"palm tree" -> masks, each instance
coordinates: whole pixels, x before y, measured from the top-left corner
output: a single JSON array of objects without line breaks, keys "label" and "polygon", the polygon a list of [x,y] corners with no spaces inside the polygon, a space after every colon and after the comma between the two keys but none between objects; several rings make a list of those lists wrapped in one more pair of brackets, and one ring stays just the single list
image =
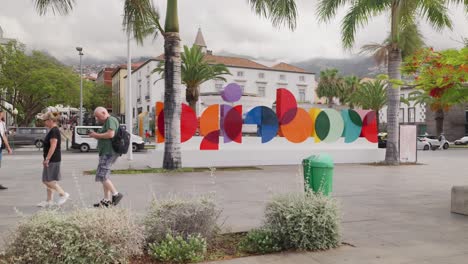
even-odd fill
[{"label": "palm tree", "polygon": [[385,106],[387,102],[386,89],[386,85],[383,81],[379,80],[374,81],[366,82],[360,84],[357,90],[353,93],[351,97],[351,101],[357,106],[361,107],[363,109],[368,109],[372,110],[376,113],[377,131],[379,131],[379,126],[380,122],[379,117],[379,111]]},{"label": "palm tree", "polygon": [[343,80],[339,75],[337,69],[331,68],[333,69],[327,69],[320,72],[320,79],[316,91],[318,97],[327,97],[327,102],[329,107],[332,108],[333,104],[333,98],[338,96],[338,90],[343,81]]},{"label": "palm tree", "polygon": [[[381,0],[377,1],[351,0],[320,0],[317,13],[322,21],[330,21],[336,14],[338,9],[343,6],[350,6],[349,10],[342,21],[342,41],[345,48],[350,48],[354,45],[357,28],[368,24],[370,16],[377,16],[385,12],[390,12],[390,40],[388,48],[388,61],[387,65],[389,78],[398,82],[401,78],[400,66],[402,62],[401,41],[401,33],[408,25],[414,25],[417,18],[422,18],[428,21],[435,29],[440,30],[446,27],[451,28],[452,24],[448,14],[448,6],[450,2],[462,4],[468,9],[468,1],[464,0],[427,0],[423,1],[407,0]],[[399,165],[398,132],[398,114],[400,101],[400,93],[399,86],[389,83],[387,88],[388,106],[387,112],[388,138],[385,161],[388,164],[395,165]]]},{"label": "palm tree", "polygon": [[[176,169],[182,166],[180,146],[181,91],[181,67],[180,44],[178,17],[178,0],[167,0],[167,4],[165,26],[163,30],[159,22],[159,17],[152,4],[152,0],[125,0],[124,17],[124,24],[128,32],[133,32],[135,39],[140,43],[145,36],[158,30],[164,38],[164,47],[165,69],[164,77],[165,81],[164,109],[165,131],[165,146],[163,162],[163,168],[168,169]],[[296,28],[297,9],[295,0],[246,0],[250,5],[252,10],[258,15],[266,18],[272,21],[273,26],[287,25],[292,31]],[[72,10],[75,0],[34,0],[36,8],[40,14],[45,14],[48,10],[62,14],[67,14]]]},{"label": "palm tree", "polygon": [[354,104],[352,100],[352,96],[354,93],[358,88],[360,84],[360,80],[357,76],[351,75],[349,76],[345,76],[342,81],[339,85],[337,91],[337,97],[342,105],[347,105],[351,108],[354,108]]},{"label": "palm tree", "polygon": [[[211,62],[206,60],[204,55],[199,46],[194,45],[190,48],[184,45],[184,53],[181,54],[182,62],[182,82],[186,87],[186,100],[192,109],[196,112],[196,103],[199,101],[200,85],[209,80],[218,80],[227,81],[222,75],[232,75],[224,64],[214,64]],[[157,68],[152,71],[161,74],[164,72],[164,63],[160,62]]]}]

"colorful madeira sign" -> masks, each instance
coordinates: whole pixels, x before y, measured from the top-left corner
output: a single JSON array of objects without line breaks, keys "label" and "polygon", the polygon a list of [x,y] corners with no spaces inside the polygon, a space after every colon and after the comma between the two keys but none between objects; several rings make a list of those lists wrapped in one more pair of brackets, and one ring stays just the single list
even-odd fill
[{"label": "colorful madeira sign", "polygon": [[[369,142],[377,143],[377,135],[376,116],[374,111],[345,109],[339,112],[333,109],[326,109],[312,108],[309,112],[297,107],[296,99],[290,91],[284,88],[279,88],[276,92],[276,114],[272,109],[265,106],[257,106],[247,112],[243,120],[242,115],[242,105],[233,106],[226,104],[217,104],[207,107],[202,114],[199,121],[199,131],[203,138],[200,146],[200,150],[219,150],[219,136],[223,136],[224,143],[234,142],[242,144],[242,124],[254,124],[258,126],[258,133],[262,143],[267,143],[277,136],[285,137],[289,141],[295,143],[302,143],[310,137],[314,137],[315,142],[324,142],[329,143],[334,142],[343,137],[345,143],[352,143],[360,137],[366,138]],[[197,115],[187,104],[182,104],[181,127],[181,142],[187,141],[195,135],[198,125]],[[156,102],[156,135],[158,144],[164,142],[164,106],[163,102]],[[221,95],[224,101],[232,104],[240,99],[242,95],[241,87],[234,82],[225,87]]]}]

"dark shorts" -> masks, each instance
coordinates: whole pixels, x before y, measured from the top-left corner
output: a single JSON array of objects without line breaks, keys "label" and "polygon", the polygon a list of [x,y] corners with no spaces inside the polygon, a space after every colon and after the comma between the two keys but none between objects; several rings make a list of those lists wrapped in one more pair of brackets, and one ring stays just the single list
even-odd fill
[{"label": "dark shorts", "polygon": [[42,180],[43,182],[60,181],[61,179],[61,175],[60,168],[61,162],[53,162],[48,164],[50,165],[47,167],[43,166]]},{"label": "dark shorts", "polygon": [[119,156],[117,155],[101,155],[103,156],[99,156],[99,162],[96,173],[95,181],[98,182],[102,182],[108,179],[109,179],[111,172],[111,167],[116,161]]}]

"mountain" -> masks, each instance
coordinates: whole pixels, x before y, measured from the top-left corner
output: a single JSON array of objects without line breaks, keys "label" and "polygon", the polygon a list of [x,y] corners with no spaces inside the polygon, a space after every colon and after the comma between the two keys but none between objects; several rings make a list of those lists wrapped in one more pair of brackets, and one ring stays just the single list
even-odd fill
[{"label": "mountain", "polygon": [[308,71],[316,73],[316,77],[320,76],[320,71],[324,70],[328,68],[335,68],[339,70],[340,75],[346,76],[347,75],[355,75],[359,77],[374,77],[379,74],[385,73],[385,68],[381,67],[377,67],[373,58],[369,57],[351,57],[353,58],[340,59],[316,58],[305,61],[295,63],[291,63],[291,64],[304,69]]}]

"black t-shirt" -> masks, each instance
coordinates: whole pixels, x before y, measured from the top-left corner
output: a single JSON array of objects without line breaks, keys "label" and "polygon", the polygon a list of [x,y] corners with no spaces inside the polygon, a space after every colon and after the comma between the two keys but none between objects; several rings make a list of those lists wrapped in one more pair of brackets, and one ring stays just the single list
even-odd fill
[{"label": "black t-shirt", "polygon": [[44,141],[43,155],[44,159],[46,158],[48,153],[51,146],[51,144],[50,140],[53,138],[57,139],[57,145],[55,150],[49,162],[60,162],[61,160],[61,134],[58,128],[57,127],[53,127],[48,133],[45,138]]}]

